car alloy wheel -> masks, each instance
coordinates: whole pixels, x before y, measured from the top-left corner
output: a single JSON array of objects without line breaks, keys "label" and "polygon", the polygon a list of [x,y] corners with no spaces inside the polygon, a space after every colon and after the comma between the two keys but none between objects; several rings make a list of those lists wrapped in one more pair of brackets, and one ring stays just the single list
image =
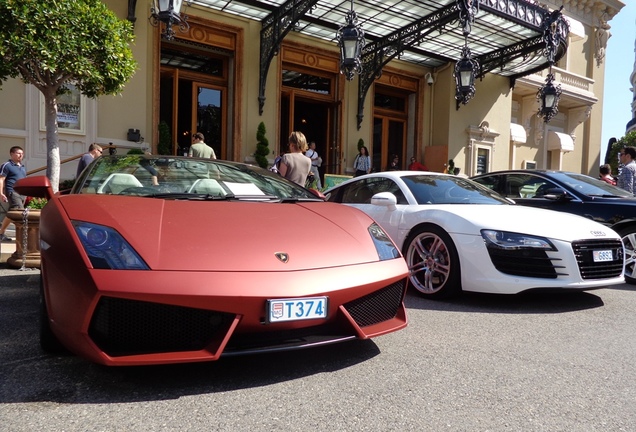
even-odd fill
[{"label": "car alloy wheel", "polygon": [[426,224],[418,227],[412,232],[405,243],[407,247],[404,254],[410,273],[410,282],[418,291],[428,297],[435,298],[446,298],[456,294],[461,291],[459,259],[456,248],[448,234],[436,225]]},{"label": "car alloy wheel", "polygon": [[621,236],[624,248],[625,259],[624,268],[625,279],[628,284],[636,284],[636,234],[635,227],[628,227],[617,231],[620,236]]}]

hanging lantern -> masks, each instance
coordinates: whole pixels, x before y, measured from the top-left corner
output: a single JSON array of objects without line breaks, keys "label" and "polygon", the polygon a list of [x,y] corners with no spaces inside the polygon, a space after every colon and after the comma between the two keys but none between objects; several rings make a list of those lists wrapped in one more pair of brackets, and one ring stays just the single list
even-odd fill
[{"label": "hanging lantern", "polygon": [[357,24],[357,15],[353,9],[353,0],[351,2],[351,10],[346,15],[346,25],[342,26],[337,33],[336,38],[340,46],[340,72],[344,74],[347,80],[352,80],[355,73],[359,74],[362,70],[362,65],[360,59],[362,50],[365,45],[364,32],[361,27]]},{"label": "hanging lantern", "polygon": [[466,46],[462,50],[462,58],[455,64],[454,74],[456,82],[456,93],[455,98],[457,101],[457,110],[459,107],[460,103],[466,105],[468,101],[474,97],[475,93],[475,88],[474,84],[475,78],[479,70],[479,64],[476,60],[472,58],[470,49]]},{"label": "hanging lantern", "polygon": [[175,33],[173,29],[173,25],[178,25],[181,32],[186,32],[190,25],[187,22],[187,16],[182,17],[180,11],[182,6],[183,0],[152,0],[150,23],[154,26],[158,26],[161,21],[165,24],[165,29],[162,34],[164,38],[170,40],[174,38]]},{"label": "hanging lantern", "polygon": [[554,86],[554,75],[550,72],[547,76],[545,85],[539,88],[537,95],[537,98],[540,103],[540,107],[538,112],[538,116],[543,118],[547,124],[558,112],[558,105],[561,93],[562,93],[560,85]]}]

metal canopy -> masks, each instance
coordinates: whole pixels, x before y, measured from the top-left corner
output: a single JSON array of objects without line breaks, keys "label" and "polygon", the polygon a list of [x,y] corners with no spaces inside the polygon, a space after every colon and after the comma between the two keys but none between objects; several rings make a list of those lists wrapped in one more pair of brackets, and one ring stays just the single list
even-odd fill
[{"label": "metal canopy", "polygon": [[[513,86],[516,78],[547,68],[548,62],[544,53],[546,46],[544,35],[550,22],[558,21],[560,31],[556,60],[563,56],[567,48],[568,24],[559,11],[549,11],[533,0],[354,0],[353,6],[367,41],[362,57],[364,68],[359,80],[359,109],[372,83],[381,73],[382,67],[395,58],[430,68],[436,68],[459,59],[465,42],[460,15],[462,9],[478,3],[478,11],[475,15],[468,38],[468,46],[480,65],[479,78],[489,72],[509,77]],[[351,0],[192,0],[191,3],[262,22],[259,103],[262,113],[267,72],[272,59],[278,52],[285,35],[292,31],[336,43],[336,32],[345,23],[345,15],[351,8]],[[360,108],[358,122],[362,121]]]}]

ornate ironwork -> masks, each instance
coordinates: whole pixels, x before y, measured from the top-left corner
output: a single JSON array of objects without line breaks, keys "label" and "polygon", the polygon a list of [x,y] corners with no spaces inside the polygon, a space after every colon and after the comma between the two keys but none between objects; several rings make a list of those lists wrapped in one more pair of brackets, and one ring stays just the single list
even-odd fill
[{"label": "ornate ironwork", "polygon": [[265,101],[265,92],[267,76],[272,59],[277,55],[280,49],[280,45],[285,36],[294,28],[301,17],[314,8],[318,0],[288,0],[262,20],[262,27],[260,35],[260,56],[259,79],[259,115],[262,115]]},{"label": "ornate ironwork", "polygon": [[458,6],[459,12],[459,19],[462,30],[464,37],[467,37],[470,33],[472,29],[472,25],[474,24],[476,16],[479,10],[479,0],[455,0]]},{"label": "ornate ironwork", "polygon": [[539,88],[537,95],[540,105],[538,112],[538,116],[543,118],[546,124],[558,113],[558,105],[561,93],[561,85],[554,86],[554,76],[552,73],[552,67],[556,60],[559,47],[566,45],[567,37],[569,30],[569,25],[561,13],[563,6],[558,9],[551,12],[546,11],[546,15],[543,28],[543,41],[545,45],[543,52],[549,64],[549,72],[546,78],[545,84]]},{"label": "ornate ironwork", "polygon": [[538,3],[531,3],[526,0],[508,0],[504,1],[496,0],[480,0],[480,9],[489,14],[495,15],[508,20],[532,29],[536,31],[540,30],[544,21],[545,9]]},{"label": "ornate ironwork", "polygon": [[562,6],[557,10],[552,11],[545,19],[543,27],[543,40],[545,44],[544,54],[549,64],[552,65],[555,63],[558,48],[566,41],[569,31],[569,25],[563,17],[561,13],[563,6]]},{"label": "ornate ironwork", "polygon": [[394,32],[379,40],[366,44],[361,57],[362,71],[359,75],[357,126],[359,131],[364,115],[364,103],[368,91],[375,80],[381,76],[383,67],[402,52],[407,47],[415,45],[434,31],[447,32],[446,25],[457,20],[458,6],[453,3],[413,22],[409,25]]},{"label": "ornate ironwork", "polygon": [[134,24],[136,21],[136,6],[137,0],[128,0],[128,13],[127,20],[128,20]]}]

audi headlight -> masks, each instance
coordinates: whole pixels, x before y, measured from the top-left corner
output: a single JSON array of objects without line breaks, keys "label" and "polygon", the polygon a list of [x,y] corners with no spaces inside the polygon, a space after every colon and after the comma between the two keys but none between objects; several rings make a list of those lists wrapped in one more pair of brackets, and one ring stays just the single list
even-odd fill
[{"label": "audi headlight", "polygon": [[547,238],[517,233],[493,230],[481,230],[481,234],[485,241],[487,246],[491,247],[495,247],[503,249],[537,249],[549,251],[556,251],[555,247]]},{"label": "audi headlight", "polygon": [[368,229],[375,246],[380,260],[384,260],[393,259],[400,257],[400,253],[393,243],[391,239],[381,227],[374,222]]},{"label": "audi headlight", "polygon": [[117,231],[109,227],[85,222],[74,221],[73,225],[78,236],[94,268],[99,269],[138,270],[146,270],[150,269],[137,253]]}]

